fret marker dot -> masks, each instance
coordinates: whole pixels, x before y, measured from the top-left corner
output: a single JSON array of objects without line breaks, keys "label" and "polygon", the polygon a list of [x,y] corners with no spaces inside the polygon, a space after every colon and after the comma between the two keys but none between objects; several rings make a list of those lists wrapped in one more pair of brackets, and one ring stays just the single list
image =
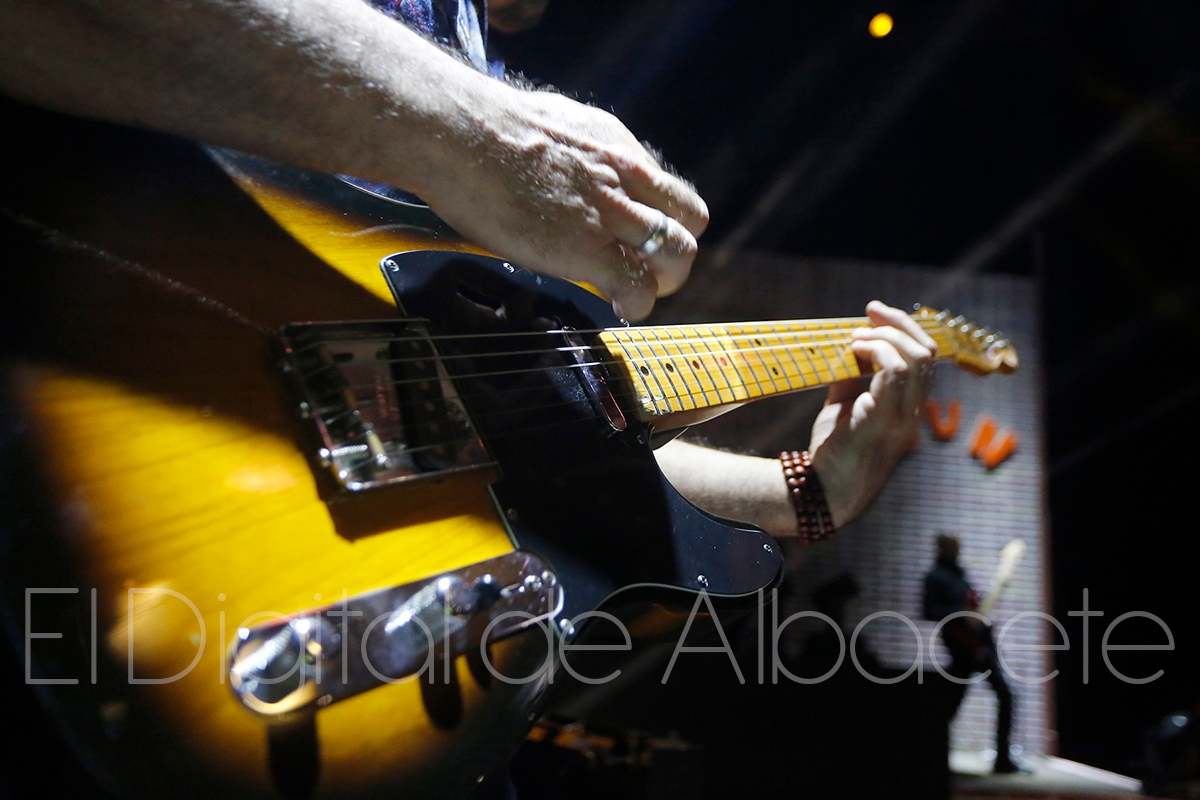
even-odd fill
[{"label": "fret marker dot", "polygon": [[726,358],[721,356],[719,360],[722,366],[726,366],[728,362],[727,362]]},{"label": "fret marker dot", "polygon": [[777,368],[772,367],[772,373],[777,376],[780,374]]},{"label": "fret marker dot", "polygon": [[665,369],[669,372],[674,372],[674,368],[672,364],[668,361],[665,365]]},{"label": "fret marker dot", "polygon": [[649,368],[644,365],[643,365],[639,367],[640,371],[643,375],[649,375],[650,373]]},{"label": "fret marker dot", "polygon": [[693,369],[698,370],[701,368],[700,362],[696,360],[693,360],[692,365]]}]

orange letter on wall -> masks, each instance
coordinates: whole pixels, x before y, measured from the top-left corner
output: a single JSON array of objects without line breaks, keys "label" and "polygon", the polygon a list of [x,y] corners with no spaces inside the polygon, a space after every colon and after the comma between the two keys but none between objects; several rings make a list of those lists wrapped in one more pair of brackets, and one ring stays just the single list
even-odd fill
[{"label": "orange letter on wall", "polygon": [[1015,433],[1011,431],[1006,431],[1003,437],[988,448],[982,458],[983,464],[990,470],[995,468],[1009,458],[1015,450],[1017,445],[1017,438]]},{"label": "orange letter on wall", "polygon": [[956,433],[961,419],[961,402],[956,399],[949,402],[947,418],[942,418],[938,400],[931,398],[926,401],[925,408],[927,417],[931,427],[933,437],[940,441],[950,441]]},{"label": "orange letter on wall", "polygon": [[1009,430],[1000,431],[995,420],[989,416],[980,416],[971,446],[971,453],[973,457],[980,459],[989,470],[994,469],[1010,457],[1017,447],[1017,436],[1013,431]]},{"label": "orange letter on wall", "polygon": [[982,458],[984,453],[991,443],[998,429],[997,423],[989,416],[984,415],[979,418],[971,445],[971,455],[976,458]]}]

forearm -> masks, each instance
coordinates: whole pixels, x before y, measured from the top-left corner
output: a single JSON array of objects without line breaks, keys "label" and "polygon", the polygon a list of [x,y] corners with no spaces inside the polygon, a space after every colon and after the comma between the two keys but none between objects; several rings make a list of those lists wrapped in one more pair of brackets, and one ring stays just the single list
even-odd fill
[{"label": "forearm", "polygon": [[480,131],[479,116],[495,108],[494,94],[509,91],[358,0],[198,0],[191,2],[125,0],[61,2],[0,0],[0,87],[8,94],[70,113],[160,129],[212,143],[248,150],[302,166],[382,180],[421,194],[443,163],[446,140],[465,142]]},{"label": "forearm", "polygon": [[657,449],[656,456],[663,472],[677,489],[692,502],[712,514],[734,520],[749,522],[778,537],[796,536],[796,519],[779,460],[734,454],[675,441]]},{"label": "forearm", "polygon": [[[306,167],[389,183],[421,196],[439,216],[468,239],[502,257],[547,274],[590,283],[610,296],[619,315],[634,320],[648,314],[656,296],[672,292],[685,280],[708,217],[704,203],[685,182],[661,168],[633,134],[612,115],[550,92],[522,91],[480,73],[358,0],[0,0],[0,91],[66,112],[159,129]],[[652,253],[638,250],[654,235],[663,241]]]}]

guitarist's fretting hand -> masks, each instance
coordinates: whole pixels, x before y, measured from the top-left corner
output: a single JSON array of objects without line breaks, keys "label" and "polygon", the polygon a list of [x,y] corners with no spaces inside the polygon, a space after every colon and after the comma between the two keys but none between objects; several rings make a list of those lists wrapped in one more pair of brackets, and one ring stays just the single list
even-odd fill
[{"label": "guitarist's fretting hand", "polygon": [[855,330],[854,350],[864,374],[874,371],[865,390],[860,379],[831,385],[826,403],[814,424],[809,448],[814,466],[824,486],[835,526],[840,526],[858,516],[882,488],[902,456],[910,450],[918,433],[918,415],[930,388],[936,344],[906,313],[874,300],[866,308],[872,327]]},{"label": "guitarist's fretting hand", "polygon": [[[866,387],[862,378],[834,384],[813,428],[809,448],[825,491],[835,527],[843,525],[857,517],[878,493],[917,434],[918,414],[929,389],[936,344],[906,313],[873,300],[866,308],[872,327],[855,331],[855,350],[864,374],[874,372]],[[778,460],[745,456],[674,442],[657,450],[660,467],[680,492],[702,508],[722,517],[750,522],[778,537],[796,536],[796,518]]]},{"label": "guitarist's fretting hand", "polygon": [[[656,296],[673,291],[686,280],[708,212],[702,200],[682,181],[666,172],[616,117],[554,94],[521,90],[481,74],[360,0],[198,0],[186,3],[139,0],[83,0],[73,3],[0,0],[0,91],[66,112],[158,129],[311,168],[389,183],[425,198],[439,215],[481,246],[532,269],[592,283],[612,297],[617,313],[634,320],[648,314]],[[633,254],[664,221],[662,247],[641,259]]]}]

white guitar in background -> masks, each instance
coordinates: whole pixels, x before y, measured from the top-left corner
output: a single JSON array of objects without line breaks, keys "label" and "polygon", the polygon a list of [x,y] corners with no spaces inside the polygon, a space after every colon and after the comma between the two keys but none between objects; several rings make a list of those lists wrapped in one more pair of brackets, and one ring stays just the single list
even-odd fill
[{"label": "white guitar in background", "polygon": [[1013,539],[1005,545],[1001,552],[1000,561],[990,583],[987,593],[975,611],[987,618],[1007,587],[1013,573],[1020,562],[1026,550],[1026,545],[1022,539]]}]

